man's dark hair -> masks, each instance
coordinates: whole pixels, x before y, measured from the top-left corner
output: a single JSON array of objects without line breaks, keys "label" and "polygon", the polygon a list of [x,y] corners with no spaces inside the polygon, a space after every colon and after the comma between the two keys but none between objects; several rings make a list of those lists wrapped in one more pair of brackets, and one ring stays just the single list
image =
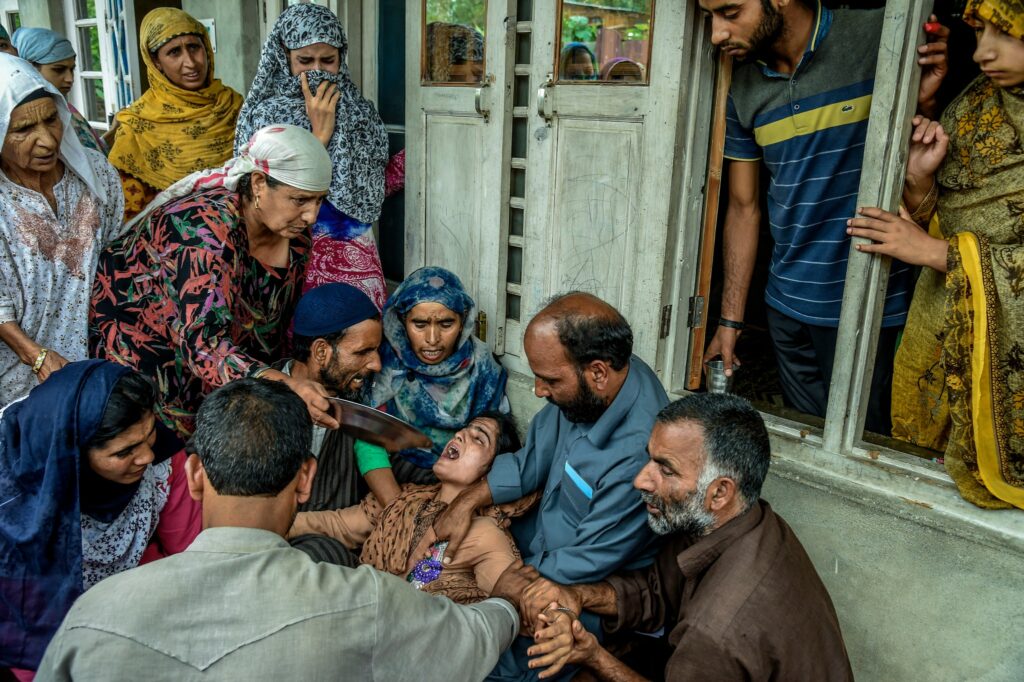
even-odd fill
[{"label": "man's dark hair", "polygon": [[281,492],[294,478],[311,451],[312,424],[304,401],[282,382],[245,378],[228,383],[205,398],[198,412],[195,431],[188,448],[200,458],[210,482],[218,494],[238,496],[274,496]]},{"label": "man's dark hair", "polygon": [[705,393],[696,394],[674,401],[661,410],[656,418],[657,423],[668,425],[688,421],[698,423],[703,429],[703,448],[707,459],[704,465],[711,464],[736,483],[746,509],[758,500],[770,464],[770,445],[767,430],[761,416],[747,400],[734,395]]},{"label": "man's dark hair", "polygon": [[487,410],[473,416],[469,421],[476,419],[492,419],[496,421],[498,428],[498,435],[495,453],[496,455],[504,453],[515,452],[521,449],[522,445],[518,432],[516,421],[512,415],[495,410]]},{"label": "man's dark hair", "polygon": [[[632,353],[633,336],[630,325],[618,311],[608,304],[610,314],[606,316],[602,315],[567,314],[557,318],[555,322],[555,327],[561,344],[577,369],[581,369],[594,360],[601,360],[608,363],[614,370],[622,370],[628,363]],[[549,300],[548,305],[570,296],[582,293],[574,291],[559,295]]]},{"label": "man's dark hair", "polygon": [[333,348],[342,340],[348,331],[348,328],[329,334],[311,337],[297,334],[293,334],[293,347],[291,355],[294,360],[304,363],[308,361],[311,354],[312,344],[318,339],[323,339]]},{"label": "man's dark hair", "polygon": [[108,399],[100,422],[88,445],[89,448],[100,448],[153,412],[156,398],[156,390],[152,381],[140,373],[132,371],[121,376],[114,385]]}]

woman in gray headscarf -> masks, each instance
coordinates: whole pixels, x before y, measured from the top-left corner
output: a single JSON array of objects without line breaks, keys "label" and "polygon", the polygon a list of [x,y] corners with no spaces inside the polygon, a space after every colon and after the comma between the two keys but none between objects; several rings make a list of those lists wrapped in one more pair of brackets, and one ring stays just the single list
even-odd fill
[{"label": "woman in gray headscarf", "polygon": [[268,124],[286,123],[310,129],[325,145],[333,163],[333,179],[315,225],[312,256],[306,273],[306,288],[338,280],[361,288],[382,308],[386,295],[380,260],[370,226],[379,216],[384,196],[384,173],[388,158],[387,132],[373,104],[364,98],[351,79],[345,61],[348,46],[340,21],[329,9],[315,4],[300,4],[288,8],[279,17],[264,46],[258,70],[238,118],[235,146],[236,150],[245,144],[254,131]]}]

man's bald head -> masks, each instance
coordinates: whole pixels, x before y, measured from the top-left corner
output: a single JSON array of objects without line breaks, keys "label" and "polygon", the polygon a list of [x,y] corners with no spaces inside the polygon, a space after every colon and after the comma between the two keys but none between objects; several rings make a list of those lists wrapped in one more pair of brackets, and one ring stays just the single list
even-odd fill
[{"label": "man's bald head", "polygon": [[632,352],[633,337],[631,328],[625,319],[612,305],[589,293],[575,291],[554,296],[547,304],[530,322],[525,334],[538,339],[548,336],[554,336],[563,348],[568,358],[577,368],[581,368],[596,360],[602,360],[615,370],[621,370],[626,367]]}]

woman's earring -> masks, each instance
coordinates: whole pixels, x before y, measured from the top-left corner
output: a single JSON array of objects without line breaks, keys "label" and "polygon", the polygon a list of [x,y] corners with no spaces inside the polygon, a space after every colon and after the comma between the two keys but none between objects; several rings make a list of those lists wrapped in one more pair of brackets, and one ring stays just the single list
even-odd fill
[{"label": "woman's earring", "polygon": [[258,194],[254,194],[254,208],[258,211],[260,207],[259,202],[259,198],[260,198]]}]

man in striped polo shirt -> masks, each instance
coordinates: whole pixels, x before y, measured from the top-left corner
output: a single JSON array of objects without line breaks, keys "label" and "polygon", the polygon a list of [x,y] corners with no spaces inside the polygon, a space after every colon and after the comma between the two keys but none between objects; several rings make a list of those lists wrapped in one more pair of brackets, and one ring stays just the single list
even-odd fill
[{"label": "man in striped polo shirt", "polygon": [[[743,63],[735,66],[728,105],[725,156],[731,160],[723,244],[725,275],[720,325],[705,354],[705,361],[720,354],[731,368],[756,257],[760,221],[759,188],[761,161],[768,171],[767,205],[770,230],[774,243],[765,298],[769,329],[775,350],[784,397],[789,406],[820,417],[825,415],[850,244],[845,222],[854,216],[884,10],[829,10],[817,0],[699,0],[712,19],[712,43]],[[912,272],[905,263],[892,261],[866,425],[870,431],[889,434],[892,365],[897,336],[904,323],[913,288]],[[946,67],[944,40],[923,45],[920,61],[925,68],[920,95],[921,110],[929,112]]]}]

